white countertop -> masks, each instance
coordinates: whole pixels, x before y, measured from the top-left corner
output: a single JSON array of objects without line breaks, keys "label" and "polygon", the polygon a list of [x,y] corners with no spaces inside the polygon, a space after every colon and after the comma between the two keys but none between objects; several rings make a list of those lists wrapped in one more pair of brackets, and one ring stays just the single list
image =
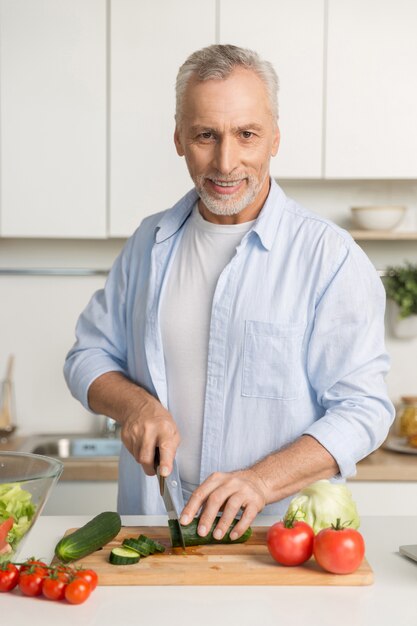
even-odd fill
[{"label": "white countertop", "polygon": [[[417,544],[417,517],[363,517],[361,531],[365,538],[367,558],[374,571],[375,584],[362,587],[210,587],[167,587],[113,586],[99,587],[83,605],[75,606],[36,598],[22,597],[16,593],[1,594],[1,614],[7,616],[7,623],[17,624],[73,626],[77,623],[87,626],[151,626],[155,624],[171,626],[274,626],[281,624],[288,626],[335,626],[394,626],[415,626],[417,622],[416,590],[417,586],[417,564],[399,555],[398,546],[404,544]],[[41,516],[22,549],[19,559],[35,555],[50,561],[53,555],[54,546],[68,528],[81,526],[92,518],[88,516]],[[161,525],[166,523],[166,517],[122,517],[124,525]],[[278,520],[270,517],[258,517],[258,525],[269,525]]]}]

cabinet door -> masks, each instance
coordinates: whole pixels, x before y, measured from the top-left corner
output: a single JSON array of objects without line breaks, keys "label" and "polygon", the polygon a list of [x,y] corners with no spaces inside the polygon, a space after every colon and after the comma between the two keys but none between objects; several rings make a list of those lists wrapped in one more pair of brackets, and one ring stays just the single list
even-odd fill
[{"label": "cabinet door", "polygon": [[279,99],[281,142],[279,153],[271,163],[271,174],[283,178],[320,178],[322,174],[323,71],[324,25],[324,0],[227,0],[220,0],[220,43],[228,43],[254,49],[263,57],[274,65],[280,81]]},{"label": "cabinet door", "polygon": [[326,178],[417,178],[417,82],[415,78],[417,63],[417,1],[407,0],[329,0],[328,29],[326,154],[325,173]]},{"label": "cabinet door", "polygon": [[105,179],[106,153],[106,88],[105,84],[106,74],[106,0],[0,0],[0,67],[1,85],[0,108],[1,150],[1,235],[11,237],[101,237],[106,235]]},{"label": "cabinet door", "polygon": [[188,174],[184,159],[179,158],[176,153],[173,138],[175,126],[175,82],[178,68],[193,51],[215,42],[215,0],[206,0],[202,3],[194,0],[143,0],[136,2],[129,0],[116,0],[111,3],[111,125],[110,232],[111,236],[127,236],[131,234],[143,217],[171,206],[193,186]]}]

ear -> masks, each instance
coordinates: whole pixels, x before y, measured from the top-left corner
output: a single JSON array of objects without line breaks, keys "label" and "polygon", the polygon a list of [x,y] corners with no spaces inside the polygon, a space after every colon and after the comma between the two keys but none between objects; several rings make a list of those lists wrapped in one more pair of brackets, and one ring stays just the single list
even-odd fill
[{"label": "ear", "polygon": [[278,125],[277,125],[274,132],[274,136],[271,151],[271,156],[275,156],[278,152],[279,147],[280,143],[280,131]]},{"label": "ear", "polygon": [[174,134],[174,141],[177,153],[180,156],[184,156],[184,151],[181,140],[179,131],[178,126],[176,126]]}]

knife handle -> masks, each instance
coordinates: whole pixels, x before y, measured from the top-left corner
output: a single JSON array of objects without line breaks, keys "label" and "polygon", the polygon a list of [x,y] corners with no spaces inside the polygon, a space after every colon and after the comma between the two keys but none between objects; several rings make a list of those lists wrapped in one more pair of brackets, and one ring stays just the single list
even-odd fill
[{"label": "knife handle", "polygon": [[158,445],[155,449],[154,460],[154,465],[155,473],[160,464],[160,455],[159,448]]},{"label": "knife handle", "polygon": [[160,454],[158,445],[155,449],[154,460],[154,468],[157,475],[159,486],[159,488],[161,496],[163,495],[164,491],[165,478],[159,474],[158,470],[160,463]]}]

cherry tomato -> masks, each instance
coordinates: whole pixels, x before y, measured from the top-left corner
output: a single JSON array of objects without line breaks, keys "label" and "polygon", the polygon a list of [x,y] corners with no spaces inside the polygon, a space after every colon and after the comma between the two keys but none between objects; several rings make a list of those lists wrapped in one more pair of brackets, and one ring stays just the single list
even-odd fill
[{"label": "cherry tomato", "polygon": [[98,575],[94,570],[90,569],[79,569],[74,572],[74,579],[81,579],[89,583],[92,591],[97,587],[98,581]]},{"label": "cherry tomato", "polygon": [[21,573],[31,568],[35,568],[40,572],[44,571],[45,575],[48,573],[48,567],[46,563],[33,557],[29,559],[28,559],[21,565],[20,570]]},{"label": "cherry tomato", "polygon": [[45,571],[40,568],[33,566],[33,567],[20,572],[18,584],[19,588],[24,595],[31,596],[36,596],[41,595],[42,589],[43,581],[46,575]]},{"label": "cherry tomato", "polygon": [[42,594],[47,598],[51,600],[62,600],[65,596],[65,590],[68,583],[67,576],[60,574],[56,575],[52,574],[51,575],[43,579],[42,588]]},{"label": "cherry tomato", "polygon": [[364,558],[365,550],[365,544],[362,536],[356,529],[340,526],[340,520],[337,520],[337,524],[322,530],[316,536],[314,542],[314,556],[318,564],[327,571],[337,574],[346,574],[354,572],[359,566]]},{"label": "cherry tomato", "polygon": [[91,593],[91,589],[90,584],[86,581],[78,578],[76,578],[66,586],[65,591],[65,598],[69,603],[74,604],[81,604],[88,598]]},{"label": "cherry tomato", "polygon": [[270,527],[267,534],[267,547],[272,557],[279,563],[286,566],[296,566],[308,560],[311,556],[313,551],[314,535],[313,529],[306,523],[302,521],[287,520],[278,522]]},{"label": "cherry tomato", "polygon": [[14,564],[10,563],[6,563],[0,566],[0,592],[6,592],[11,590],[15,588],[18,583],[19,577],[19,570]]}]

